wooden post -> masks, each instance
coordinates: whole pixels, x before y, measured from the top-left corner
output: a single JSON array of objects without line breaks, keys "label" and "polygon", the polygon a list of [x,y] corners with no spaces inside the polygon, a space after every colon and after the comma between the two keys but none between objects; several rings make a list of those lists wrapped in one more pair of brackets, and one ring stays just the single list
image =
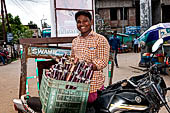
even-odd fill
[{"label": "wooden post", "polygon": [[20,82],[19,95],[19,99],[22,95],[26,94],[26,84],[27,70],[27,52],[28,46],[27,45],[23,45],[23,52],[21,62],[21,69]]},{"label": "wooden post", "polygon": [[6,43],[6,40],[7,42],[6,37],[5,24],[4,17],[4,4],[3,0],[1,0],[1,9],[2,21],[2,27],[3,35],[3,39]]},{"label": "wooden post", "polygon": [[9,24],[9,21],[7,12],[5,0],[3,0],[4,7],[5,11],[6,20],[7,22],[8,30],[11,34],[11,28]]}]

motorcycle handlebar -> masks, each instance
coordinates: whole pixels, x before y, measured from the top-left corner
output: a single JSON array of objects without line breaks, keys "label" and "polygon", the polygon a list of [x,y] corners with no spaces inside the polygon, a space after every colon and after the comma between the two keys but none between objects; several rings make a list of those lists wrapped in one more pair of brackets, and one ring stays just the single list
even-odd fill
[{"label": "motorcycle handlebar", "polygon": [[158,68],[165,68],[170,67],[165,63],[163,64],[158,64]]},{"label": "motorcycle handlebar", "polygon": [[152,65],[149,69],[149,71],[153,70],[155,68],[159,69],[164,68],[170,67],[170,66],[165,63],[161,64],[156,64]]}]

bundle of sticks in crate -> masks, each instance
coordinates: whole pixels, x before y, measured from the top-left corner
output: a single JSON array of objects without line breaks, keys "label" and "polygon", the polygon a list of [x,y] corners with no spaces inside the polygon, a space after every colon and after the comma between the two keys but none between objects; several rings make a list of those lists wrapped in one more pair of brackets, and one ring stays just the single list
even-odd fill
[{"label": "bundle of sticks in crate", "polygon": [[92,64],[88,64],[84,61],[80,61],[77,59],[75,59],[67,57],[67,55],[63,55],[57,62],[56,60],[56,64],[51,66],[51,68],[50,69],[46,69],[46,71],[45,75],[49,77],[57,80],[61,80],[74,82],[85,83],[89,83],[93,75],[93,66]]}]

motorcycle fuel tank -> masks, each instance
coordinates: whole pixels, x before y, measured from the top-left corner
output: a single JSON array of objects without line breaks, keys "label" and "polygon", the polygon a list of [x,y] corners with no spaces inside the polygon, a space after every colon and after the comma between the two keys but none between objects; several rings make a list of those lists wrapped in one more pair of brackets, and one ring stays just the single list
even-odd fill
[{"label": "motorcycle fuel tank", "polygon": [[126,91],[128,92],[121,92],[116,94],[113,99],[110,105],[109,110],[112,113],[116,112],[117,111],[131,111],[132,113],[138,111],[142,112],[148,109],[149,107],[148,108],[148,103],[144,96],[138,93],[134,92],[130,92]]}]

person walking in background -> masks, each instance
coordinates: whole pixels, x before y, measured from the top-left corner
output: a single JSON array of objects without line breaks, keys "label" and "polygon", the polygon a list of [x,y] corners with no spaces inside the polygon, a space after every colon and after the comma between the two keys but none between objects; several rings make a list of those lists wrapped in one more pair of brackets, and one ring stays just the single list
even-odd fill
[{"label": "person walking in background", "polygon": [[117,36],[117,31],[114,31],[113,35],[111,37],[109,42],[111,47],[111,53],[113,53],[114,62],[115,62],[117,68],[119,68],[118,61],[117,60],[118,48],[120,48],[120,40]]},{"label": "person walking in background", "polygon": [[5,65],[5,61],[4,56],[5,58],[4,48],[0,46],[0,58],[1,62]]},{"label": "person walking in background", "polygon": [[94,71],[92,79],[90,83],[90,91],[88,99],[88,104],[86,105],[93,105],[93,102],[96,100],[97,96],[97,90],[100,90],[104,88],[104,85],[105,77],[103,73],[103,69],[107,66],[109,59],[109,55],[110,47],[108,42],[106,38],[103,36],[93,31],[91,27],[93,23],[91,13],[87,11],[83,10],[79,10],[75,15],[75,19],[77,24],[77,28],[80,32],[80,34],[72,41],[71,56],[73,58],[79,59],[79,61],[83,60],[87,62],[88,63],[93,65],[93,69]]},{"label": "person walking in background", "polygon": [[137,35],[134,39],[134,52],[137,53],[138,53],[138,46],[139,42],[137,38],[138,38]]},{"label": "person walking in background", "polygon": [[3,57],[3,56],[0,55],[0,59],[5,66],[5,61]]}]

